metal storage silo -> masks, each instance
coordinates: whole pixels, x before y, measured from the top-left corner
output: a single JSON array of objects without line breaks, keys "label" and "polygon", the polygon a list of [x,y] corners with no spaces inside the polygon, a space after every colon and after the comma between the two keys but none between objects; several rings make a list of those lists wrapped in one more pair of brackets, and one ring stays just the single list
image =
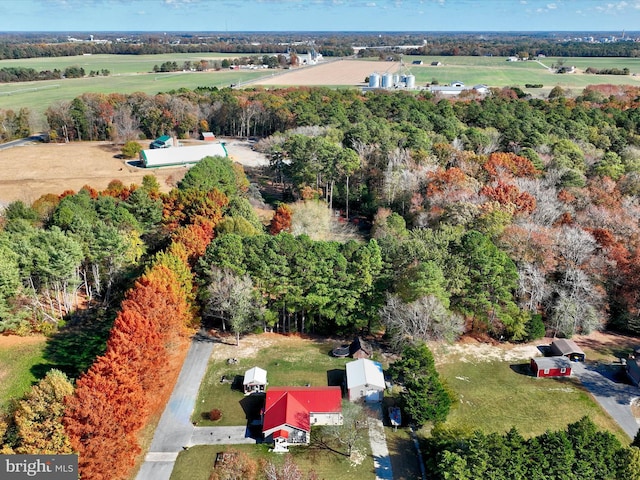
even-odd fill
[{"label": "metal storage silo", "polygon": [[389,73],[385,73],[382,77],[382,88],[391,88],[393,85],[393,74]]},{"label": "metal storage silo", "polygon": [[405,78],[405,82],[406,88],[415,88],[415,76],[413,75],[407,75]]},{"label": "metal storage silo", "polygon": [[394,74],[393,77],[393,84],[394,86],[399,84],[401,80],[400,79],[400,75],[398,74]]},{"label": "metal storage silo", "polygon": [[380,76],[379,74],[374,72],[375,73],[370,74],[369,79],[369,87],[374,88],[379,88],[380,86]]}]

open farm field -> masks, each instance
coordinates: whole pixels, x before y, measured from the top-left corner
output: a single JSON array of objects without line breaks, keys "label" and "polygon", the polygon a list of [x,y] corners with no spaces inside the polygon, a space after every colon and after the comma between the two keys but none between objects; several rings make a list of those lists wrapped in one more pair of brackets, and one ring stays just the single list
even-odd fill
[{"label": "open farm field", "polygon": [[0,60],[0,68],[18,67],[27,68],[32,68],[38,71],[59,69],[63,70],[68,67],[77,66],[83,68],[87,74],[91,71],[109,70],[112,75],[118,75],[140,73],[152,73],[154,65],[160,65],[166,62],[175,62],[180,66],[187,61],[195,63],[205,60],[212,62],[236,58],[241,55],[207,52],[192,54],[185,54],[177,53],[173,54],[139,55],[114,55],[106,54],[75,56],[51,57],[20,59],[10,59]]},{"label": "open farm field", "polygon": [[[440,84],[447,84],[457,80],[469,85],[485,84],[491,87],[518,86],[524,90],[525,84],[542,84],[544,89],[529,89],[528,92],[535,96],[542,93],[546,94],[555,85],[578,93],[587,86],[593,84],[640,85],[640,76],[598,75],[589,75],[581,72],[590,66],[598,69],[611,68],[629,68],[631,73],[640,73],[640,59],[632,58],[563,58],[564,65],[575,65],[578,73],[558,75],[550,72],[544,65],[549,67],[561,60],[556,58],[543,58],[543,65],[535,61],[521,62],[507,62],[505,57],[410,57],[404,58],[404,66],[399,62],[394,62],[375,60],[341,60],[295,70],[271,77],[266,77],[252,82],[253,85],[278,86],[304,85],[309,86],[365,86],[364,80],[372,73],[412,73],[416,78],[416,86],[422,86],[436,81]],[[423,60],[423,65],[411,65],[413,60]],[[431,62],[440,61],[441,66],[431,66]]]},{"label": "open farm field", "polygon": [[70,66],[81,66],[87,74],[92,70],[110,69],[111,75],[71,79],[51,80],[32,82],[0,83],[0,109],[11,109],[16,111],[23,107],[31,110],[34,114],[33,124],[37,128],[44,128],[44,111],[51,105],[59,101],[69,101],[85,92],[98,93],[126,93],[142,92],[150,95],[182,88],[191,89],[203,86],[223,88],[235,84],[240,84],[256,78],[273,75],[273,70],[228,70],[198,72],[151,73],[154,65],[159,65],[167,61],[174,61],[180,65],[186,61],[211,60],[234,57],[227,55],[207,53],[199,55],[145,55],[141,56],[105,55],[15,60],[0,60],[0,68],[17,66],[34,68],[38,71],[57,68],[62,70]]},{"label": "open farm field", "polygon": [[[0,68],[16,66],[29,67],[39,70],[80,66],[86,71],[108,69],[112,74],[107,77],[90,77],[72,79],[0,84],[0,109],[18,110],[24,106],[34,113],[33,123],[36,128],[44,128],[44,110],[57,101],[69,101],[85,92],[104,93],[125,93],[142,92],[150,95],[182,88],[191,89],[202,86],[223,88],[232,85],[260,85],[268,87],[307,86],[358,87],[365,86],[365,79],[372,73],[409,73],[414,74],[418,88],[434,81],[444,84],[459,80],[468,85],[485,84],[493,87],[518,86],[524,89],[525,84],[543,84],[543,89],[529,89],[533,96],[544,96],[556,85],[577,93],[590,84],[640,85],[640,76],[590,75],[581,73],[587,68],[628,68],[632,74],[640,74],[640,58],[543,58],[543,64],[549,66],[561,60],[567,65],[576,65],[577,73],[560,75],[551,73],[542,65],[534,61],[524,62],[506,62],[506,57],[406,57],[404,67],[398,62],[347,59],[330,61],[314,66],[281,71],[267,70],[227,70],[204,72],[149,73],[155,66],[171,60],[181,65],[184,61],[215,60],[234,56],[214,53],[197,54],[134,55],[93,55],[89,56],[7,60],[0,61]],[[424,65],[410,65],[413,60],[422,60]],[[441,66],[430,66],[433,61],[443,62]]]}]

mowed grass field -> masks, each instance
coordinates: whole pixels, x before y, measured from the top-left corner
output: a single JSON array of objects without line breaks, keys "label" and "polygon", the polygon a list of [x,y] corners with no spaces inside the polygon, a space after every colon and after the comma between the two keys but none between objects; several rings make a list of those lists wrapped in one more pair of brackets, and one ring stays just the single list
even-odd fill
[{"label": "mowed grass field", "polygon": [[1,336],[0,341],[0,411],[4,411],[8,405],[10,401],[21,398],[38,379],[32,370],[34,366],[47,363],[43,358],[43,354],[46,343],[46,338],[42,336],[25,337],[11,336]]},{"label": "mowed grass field", "polygon": [[84,78],[12,83],[0,83],[0,109],[16,111],[24,107],[34,112],[36,124],[42,124],[44,111],[51,105],[60,101],[70,101],[85,92],[100,93],[128,93],[141,92],[152,95],[182,88],[213,87],[223,88],[234,84],[238,85],[253,79],[274,74],[274,70],[234,70],[224,69],[219,71],[152,73],[153,66],[174,60],[180,67],[185,61],[198,62],[203,59],[211,61],[234,58],[236,56],[211,53],[196,54],[126,55],[99,55],[11,60],[0,60],[0,68],[16,67],[33,68],[38,71],[58,69],[63,70],[68,67],[75,66],[82,67],[87,75],[92,71],[109,70],[111,75]]},{"label": "mowed grass field", "polygon": [[575,422],[586,415],[599,427],[613,433],[623,443],[628,443],[629,439],[614,420],[604,412],[591,396],[582,388],[577,378],[555,379],[548,378],[538,379],[528,374],[528,360],[520,361],[461,361],[452,357],[444,364],[437,366],[441,375],[458,396],[458,402],[451,411],[446,422],[447,426],[465,431],[481,430],[486,433],[493,432],[504,433],[514,426],[526,438],[544,433],[547,430],[564,430],[569,423]]},{"label": "mowed grass field", "polygon": [[[227,70],[204,72],[151,73],[154,66],[171,60],[181,65],[186,61],[197,62],[201,60],[215,61],[235,56],[216,53],[195,54],[131,55],[99,55],[11,60],[0,60],[0,67],[26,67],[38,70],[64,69],[71,66],[80,66],[87,72],[108,69],[112,74],[107,77],[91,77],[34,82],[0,84],[0,109],[17,110],[25,106],[34,112],[36,124],[43,124],[43,112],[53,103],[64,100],[69,101],[85,92],[106,93],[125,93],[142,92],[150,95],[182,88],[193,89],[200,86],[224,88],[231,85],[250,86],[253,81],[273,77],[269,82],[269,88],[292,85],[287,79],[298,73],[299,69],[288,71],[262,70]],[[534,61],[522,62],[507,62],[505,57],[472,57],[404,56],[404,66],[399,62],[376,61],[374,68],[369,68],[372,59],[365,59],[368,64],[364,70],[355,74],[340,85],[336,85],[334,79],[343,76],[339,69],[345,67],[345,62],[335,62],[333,68],[307,68],[309,76],[299,76],[299,85],[329,85],[333,88],[361,86],[366,76],[374,72],[411,73],[416,77],[416,86],[420,87],[436,81],[442,85],[461,80],[467,85],[485,84],[491,87],[518,86],[523,89],[526,84],[543,84],[543,89],[527,89],[533,96],[546,96],[553,86],[560,86],[578,95],[586,86],[593,84],[640,85],[640,58],[544,58],[540,61],[548,67],[561,61],[567,66],[574,65],[578,73],[560,75],[552,73],[542,65]],[[600,69],[611,68],[629,68],[631,75],[590,75],[581,73],[589,67]],[[423,65],[411,65],[414,60],[422,60]],[[442,66],[430,66],[435,61],[442,62]],[[362,60],[348,60],[348,64]]]},{"label": "mowed grass field", "polygon": [[[258,469],[262,463],[271,462],[278,466],[282,465],[284,461],[284,455],[268,452],[269,445],[262,444],[258,445],[206,446],[195,446],[179,453],[170,480],[208,480],[214,467],[217,452],[237,451],[245,453],[258,463]],[[301,471],[307,473],[313,471],[317,474],[317,479],[335,480],[374,479],[375,475],[373,459],[368,451],[367,457],[360,465],[352,465],[348,459],[338,454],[323,450],[317,450],[307,447],[290,448],[290,453],[295,463]],[[396,479],[413,477],[400,477],[393,475]]]},{"label": "mowed grass field", "polygon": [[[572,94],[577,94],[588,85],[599,84],[630,85],[640,86],[640,58],[560,58],[552,57],[539,59],[542,64],[535,61],[517,62],[508,62],[505,57],[441,57],[429,56],[419,57],[407,56],[404,60],[405,65],[416,78],[416,85],[437,82],[444,85],[456,81],[461,81],[468,85],[485,84],[491,87],[518,86],[534,95],[541,91],[546,93],[555,86],[573,90]],[[631,75],[597,75],[581,73],[589,67],[598,69],[629,68]],[[575,66],[578,73],[566,74],[551,73],[547,68],[562,61],[565,66]],[[542,84],[544,89],[525,89],[525,84]],[[422,60],[424,65],[412,65],[413,60]],[[442,62],[441,66],[431,66],[431,62]]]}]

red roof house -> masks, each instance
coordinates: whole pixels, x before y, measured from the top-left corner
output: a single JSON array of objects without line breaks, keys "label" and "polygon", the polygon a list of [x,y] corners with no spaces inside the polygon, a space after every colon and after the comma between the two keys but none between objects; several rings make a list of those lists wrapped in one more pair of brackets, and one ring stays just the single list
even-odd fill
[{"label": "red roof house", "polygon": [[308,444],[311,425],[340,425],[343,421],[341,410],[342,392],[339,386],[334,387],[271,387],[267,390],[263,418],[263,435],[265,439],[273,441],[275,446],[273,451],[282,452],[288,451],[288,445],[297,444]]},{"label": "red roof house", "polygon": [[554,356],[552,357],[536,357],[532,358],[530,363],[533,374],[537,377],[555,377],[570,376],[572,371],[569,359],[563,356]]}]

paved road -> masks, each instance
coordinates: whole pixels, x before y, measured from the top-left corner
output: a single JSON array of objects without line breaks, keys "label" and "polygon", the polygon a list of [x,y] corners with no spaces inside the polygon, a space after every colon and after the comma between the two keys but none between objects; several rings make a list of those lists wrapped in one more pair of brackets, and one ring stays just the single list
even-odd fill
[{"label": "paved road", "polygon": [[634,386],[614,381],[611,372],[605,369],[598,370],[596,367],[576,361],[572,366],[573,373],[580,379],[581,383],[585,386],[598,402],[622,428],[630,438],[634,438],[639,428],[638,422],[633,415],[630,407],[632,400],[640,396],[640,389]]},{"label": "paved road", "polygon": [[374,459],[374,464],[376,475],[376,480],[393,480],[393,475],[391,462],[386,440],[383,423],[383,413],[381,404],[368,406],[372,414],[368,417],[369,435],[372,455]]},{"label": "paved road", "polygon": [[0,150],[2,150],[31,143],[38,142],[43,142],[43,134],[37,134],[29,137],[8,142],[0,144]]},{"label": "paved road", "polygon": [[201,381],[205,374],[214,343],[205,337],[197,335],[193,340],[170,399],[162,415],[154,435],[150,449],[135,480],[168,480],[171,475],[176,457],[180,451],[191,446],[191,440],[195,429],[190,420]]}]

